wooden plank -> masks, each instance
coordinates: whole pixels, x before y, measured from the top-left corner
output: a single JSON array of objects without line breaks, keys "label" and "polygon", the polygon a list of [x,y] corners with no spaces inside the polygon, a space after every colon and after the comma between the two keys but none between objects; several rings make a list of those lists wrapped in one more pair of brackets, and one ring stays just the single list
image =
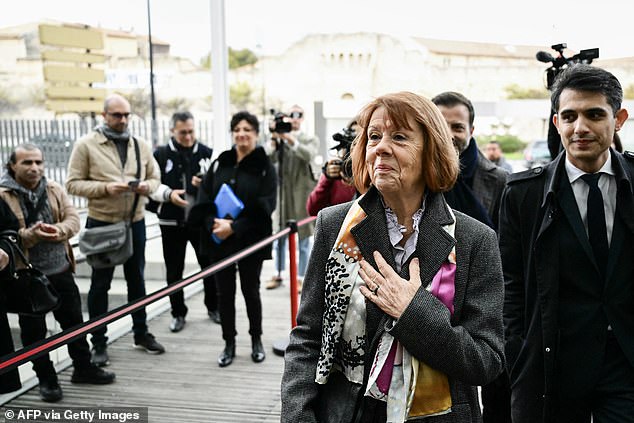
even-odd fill
[{"label": "wooden plank", "polygon": [[105,73],[103,69],[98,69],[68,66],[48,65],[44,65],[44,77],[46,81],[57,82],[84,82],[88,83],[95,82],[105,82]]},{"label": "wooden plank", "polygon": [[43,50],[42,53],[42,59],[49,61],[65,62],[84,63],[106,63],[106,56],[101,54],[89,53],[76,52],[59,50]]},{"label": "wooden plank", "polygon": [[102,32],[96,29],[88,28],[81,28],[41,24],[39,27],[39,35],[40,43],[44,45],[53,45],[65,47],[75,47],[89,49],[103,49],[104,45],[103,36]]},{"label": "wooden plank", "polygon": [[46,86],[45,92],[48,99],[89,99],[104,100],[106,96],[106,89],[89,87],[67,86]]},{"label": "wooden plank", "polygon": [[[236,358],[231,366],[222,369],[217,365],[216,358],[224,346],[220,326],[209,320],[201,292],[187,299],[188,313],[186,326],[182,332],[172,334],[168,328],[171,317],[169,310],[148,323],[152,332],[166,348],[166,354],[152,356],[132,348],[133,336],[130,332],[108,346],[111,363],[107,370],[116,372],[116,382],[111,385],[76,385],[69,383],[72,367],[60,373],[59,380],[64,393],[63,404],[81,407],[148,407],[150,422],[212,422],[216,423],[279,422],[281,409],[280,398],[280,386],[284,360],[271,352],[271,344],[288,337],[290,327],[288,282],[277,290],[261,290],[263,310],[263,340],[267,356],[263,363],[252,363],[248,321],[243,299],[239,291],[236,297],[236,323],[239,334],[236,338]],[[6,404],[12,407],[43,407],[36,387]],[[272,259],[264,262],[261,280],[268,280],[275,272]],[[156,266],[160,263],[147,263]]]},{"label": "wooden plank", "polygon": [[103,109],[103,101],[95,100],[46,100],[46,109],[59,113],[86,112],[101,112]]}]

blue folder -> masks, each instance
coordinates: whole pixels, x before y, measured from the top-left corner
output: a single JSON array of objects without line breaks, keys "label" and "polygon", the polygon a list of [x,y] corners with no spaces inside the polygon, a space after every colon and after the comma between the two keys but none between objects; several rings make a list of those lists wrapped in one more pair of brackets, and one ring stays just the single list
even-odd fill
[{"label": "blue folder", "polygon": [[[214,203],[216,207],[216,217],[228,219],[236,219],[240,213],[244,208],[243,202],[236,196],[231,187],[224,183],[219,190],[215,198]],[[212,238],[218,245],[223,241],[213,234],[212,233]]]}]

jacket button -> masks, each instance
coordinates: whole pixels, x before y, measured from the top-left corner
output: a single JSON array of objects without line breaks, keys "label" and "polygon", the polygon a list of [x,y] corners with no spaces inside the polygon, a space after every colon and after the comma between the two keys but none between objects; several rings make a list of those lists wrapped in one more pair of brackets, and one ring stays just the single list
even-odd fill
[{"label": "jacket button", "polygon": [[533,173],[536,175],[538,175],[542,173],[543,169],[542,167],[537,167],[533,169]]},{"label": "jacket button", "polygon": [[548,347],[546,347],[545,350],[546,353],[548,353],[552,350]]}]

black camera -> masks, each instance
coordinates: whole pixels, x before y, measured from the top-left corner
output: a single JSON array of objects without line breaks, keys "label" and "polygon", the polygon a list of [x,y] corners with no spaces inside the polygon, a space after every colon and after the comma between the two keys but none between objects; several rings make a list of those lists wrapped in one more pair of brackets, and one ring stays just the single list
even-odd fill
[{"label": "black camera", "polygon": [[566,67],[575,64],[583,63],[584,64],[591,64],[593,60],[599,57],[599,49],[595,48],[582,50],[578,53],[568,58],[564,56],[563,52],[567,47],[567,43],[561,43],[550,46],[550,47],[558,53],[557,57],[553,57],[550,53],[542,51],[536,52],[536,59],[541,62],[546,63],[550,63],[553,65],[546,70],[546,88],[550,90],[558,74]]},{"label": "black camera", "polygon": [[[341,171],[346,178],[352,177],[352,163],[350,159],[350,155],[352,144],[356,136],[355,130],[349,127],[346,127],[340,132],[333,134],[332,139],[338,142],[338,144],[330,149],[340,151],[345,149],[345,153],[342,157],[340,154],[340,160],[331,160],[325,163],[322,169],[323,173],[328,177],[327,171],[327,167],[329,163],[339,164],[341,167]],[[339,177],[332,179],[341,179]]]},{"label": "black camera", "polygon": [[270,127],[271,132],[274,132],[280,134],[284,133],[288,133],[292,131],[292,123],[285,120],[289,117],[287,115],[281,112],[277,112],[273,109],[270,109],[270,113],[275,117]]}]

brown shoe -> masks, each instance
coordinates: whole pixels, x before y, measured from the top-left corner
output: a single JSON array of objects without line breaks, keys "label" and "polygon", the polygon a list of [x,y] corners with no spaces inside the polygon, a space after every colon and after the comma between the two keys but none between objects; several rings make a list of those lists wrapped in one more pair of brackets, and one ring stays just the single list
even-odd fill
[{"label": "brown shoe", "polygon": [[273,276],[266,284],[266,289],[275,289],[282,285],[282,278],[278,276]]}]

